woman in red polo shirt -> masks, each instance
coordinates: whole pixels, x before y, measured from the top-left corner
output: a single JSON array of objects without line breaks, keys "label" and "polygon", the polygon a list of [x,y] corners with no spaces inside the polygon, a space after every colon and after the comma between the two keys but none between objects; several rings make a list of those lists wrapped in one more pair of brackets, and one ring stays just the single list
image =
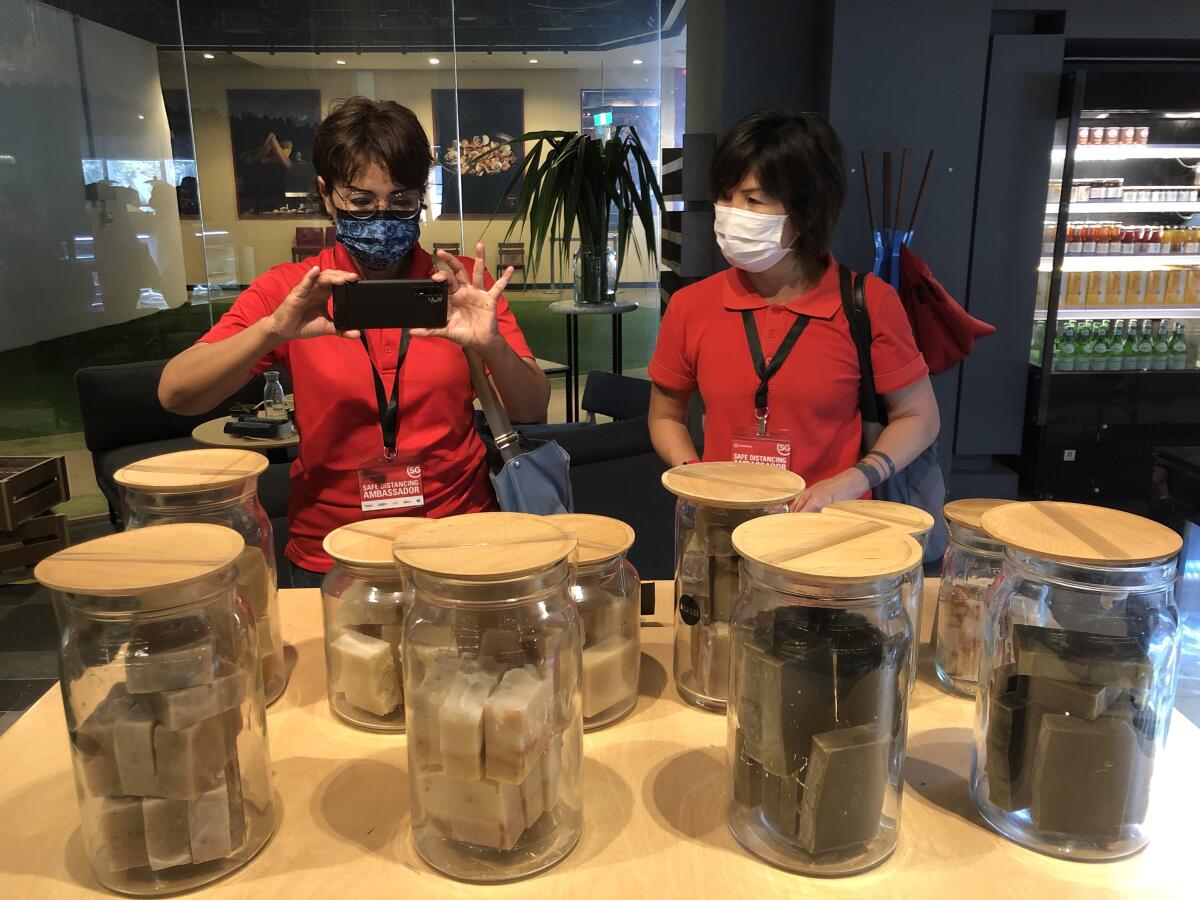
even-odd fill
[{"label": "woman in red polo shirt", "polygon": [[845,198],[846,180],[840,141],[826,120],[817,114],[764,110],[741,119],[719,143],[712,165],[716,239],[731,268],[678,291],[670,301],[648,372],[654,383],[648,423],[655,449],[670,466],[692,461],[697,454],[686,425],[691,392],[699,390],[705,402],[704,460],[747,459],[787,466],[809,484],[797,508],[816,512],[833,502],[860,497],[909,463],[936,439],[940,420],[925,361],[916,347],[898,295],[883,280],[869,276],[864,289],[872,327],[872,357],[876,388],[885,401],[889,422],[872,451],[860,459],[859,365],[840,297],[838,265],[827,250]]},{"label": "woman in red polo shirt", "polygon": [[[420,213],[432,155],[426,134],[413,113],[397,103],[354,97],[337,108],[319,125],[312,150],[318,190],[336,226],[337,244],[303,263],[277,265],[254,280],[212,330],[166,365],[158,393],[164,408],[187,415],[205,412],[273,365],[287,366],[292,378],[298,427],[302,437],[298,459],[292,464],[287,554],[295,587],[317,586],[332,562],[321,549],[324,537],[333,529],[373,514],[438,517],[497,508],[486,469],[484,448],[474,429],[473,391],[463,348],[475,349],[488,368],[495,388],[513,421],[533,422],[545,420],[550,388],[501,293],[513,270],[494,282],[484,270],[480,244],[474,261],[439,252],[440,269],[417,243]],[[408,277],[448,281],[450,310],[445,330],[387,329],[339,333],[331,322],[331,286],[355,280]],[[403,484],[408,506],[377,511],[360,486],[362,477]]]}]

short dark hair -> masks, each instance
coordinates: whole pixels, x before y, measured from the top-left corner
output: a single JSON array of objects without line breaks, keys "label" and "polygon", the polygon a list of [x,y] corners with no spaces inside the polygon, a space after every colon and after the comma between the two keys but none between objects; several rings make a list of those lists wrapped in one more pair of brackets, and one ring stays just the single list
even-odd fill
[{"label": "short dark hair", "polygon": [[799,235],[796,246],[798,256],[805,261],[817,261],[827,252],[845,200],[847,185],[841,142],[829,122],[818,113],[765,109],[749,114],[736,123],[722,138],[713,157],[711,179],[713,200],[728,198],[739,183],[751,172],[756,172],[762,189],[782,204]]},{"label": "short dark hair", "polygon": [[385,169],[398,187],[424,189],[433,160],[428,136],[414,113],[409,109],[393,101],[354,96],[338,103],[318,126],[313,145],[313,164],[317,175],[323,179],[329,192],[335,184],[350,185],[365,166],[373,162]]}]

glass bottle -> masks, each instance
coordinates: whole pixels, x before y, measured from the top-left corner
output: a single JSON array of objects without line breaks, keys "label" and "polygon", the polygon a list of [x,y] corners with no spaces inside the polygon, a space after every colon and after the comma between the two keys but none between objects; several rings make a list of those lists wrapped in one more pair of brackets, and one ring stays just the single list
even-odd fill
[{"label": "glass bottle", "polygon": [[582,763],[581,626],[569,591],[575,577],[576,540],[543,518],[514,513],[480,513],[433,520],[398,537],[394,553],[413,574],[414,598],[404,626],[407,744],[412,830],[416,851],[429,865],[456,879],[474,882],[506,882],[541,872],[564,858],[578,842],[582,827]]},{"label": "glass bottle", "polygon": [[1168,368],[1168,360],[1170,341],[1167,331],[1167,323],[1164,319],[1158,323],[1152,353],[1152,370],[1163,371]]},{"label": "glass bottle", "polygon": [[1125,342],[1124,320],[1116,320],[1106,357],[1106,371],[1119,371],[1122,366],[1122,360]]},{"label": "glass bottle", "polygon": [[733,615],[730,702],[727,720],[727,770],[728,822],[733,835],[748,850],[782,868],[813,875],[849,875],[877,866],[892,853],[898,840],[913,629],[901,601],[901,582],[922,557],[918,543],[892,526],[841,517],[798,513],[764,517],[739,526],[733,537],[745,564],[747,585]]},{"label": "glass bottle", "polygon": [[678,497],[676,505],[676,560],[675,583],[676,608],[673,675],[680,697],[701,708],[723,713],[728,692],[730,618],[741,587],[740,557],[731,543],[734,528],[757,517],[788,512],[788,504],[804,490],[804,480],[790,471],[759,464],[732,462],[709,462],[675,467],[662,474],[662,484]]},{"label": "glass bottle", "polygon": [[1091,371],[1107,371],[1109,347],[1108,323],[1105,319],[1099,323],[1096,329],[1091,355]]},{"label": "glass bottle", "polygon": [[280,376],[279,372],[272,370],[264,373],[265,380],[264,393],[264,409],[268,418],[283,418],[287,416],[284,390],[279,380]]},{"label": "glass bottle", "polygon": [[395,559],[391,548],[400,535],[429,520],[415,516],[363,520],[334,530],[324,539],[324,550],[336,563],[322,581],[324,636],[328,701],[332,713],[350,724],[376,732],[403,733],[405,729],[404,686],[402,675],[403,646],[403,618],[412,603],[412,580]]},{"label": "glass bottle", "polygon": [[1121,367],[1123,371],[1136,371],[1139,367],[1139,337],[1137,320],[1130,319],[1122,355],[1122,363]]},{"label": "glass bottle", "polygon": [[1138,369],[1147,370],[1153,366],[1153,349],[1152,322],[1148,319],[1143,321],[1140,335],[1137,346]]},{"label": "glass bottle", "polygon": [[1084,322],[1080,326],[1075,359],[1075,371],[1090,372],[1092,368],[1095,341],[1092,335],[1092,327],[1090,322]]},{"label": "glass bottle", "polygon": [[256,621],[237,592],[237,563],[245,541],[231,529],[212,524],[170,524],[113,534],[60,551],[37,565],[35,577],[51,591],[60,631],[59,656],[62,691],[87,859],[98,882],[120,894],[148,896],[179,892],[212,882],[247,863],[262,849],[275,828],[262,680],[257,661]]},{"label": "glass bottle", "polygon": [[1186,369],[1188,352],[1185,328],[1182,323],[1176,323],[1175,331],[1170,348],[1168,362],[1168,367],[1172,370],[1180,371]]},{"label": "glass bottle", "polygon": [[1064,372],[1074,372],[1076,368],[1076,358],[1077,350],[1075,325],[1069,322],[1065,326],[1061,349],[1061,361],[1060,370]]},{"label": "glass bottle", "polygon": [[225,525],[243,537],[246,546],[238,562],[238,590],[255,615],[265,695],[269,705],[284,692],[287,680],[278,604],[275,550],[272,524],[257,496],[257,480],[268,464],[263,455],[247,450],[210,448],[170,453],[133,463],[115,472],[114,480],[120,485],[128,513],[128,530],[174,522],[200,522]]},{"label": "glass bottle", "polygon": [[1001,833],[1024,846],[1058,857],[1083,860],[1117,859],[1138,851],[1150,840],[1151,810],[1155,760],[1163,750],[1175,697],[1179,623],[1174,586],[1181,538],[1167,527],[1118,510],[1056,502],[1008,504],[983,514],[982,525],[990,536],[1006,546],[1000,577],[988,597],[976,714],[971,793],[982,816]]}]

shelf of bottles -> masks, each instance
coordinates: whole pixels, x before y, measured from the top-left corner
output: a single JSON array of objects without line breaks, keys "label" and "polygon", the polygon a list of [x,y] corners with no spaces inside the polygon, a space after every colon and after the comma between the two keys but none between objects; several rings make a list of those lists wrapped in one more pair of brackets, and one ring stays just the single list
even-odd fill
[{"label": "shelf of bottles", "polygon": [[[1084,110],[1080,118],[1073,155],[1075,165],[1069,185],[1062,182],[1065,147],[1054,147],[1038,273],[1032,361],[1037,364],[1048,315],[1058,217],[1062,200],[1068,200],[1056,317],[1053,371],[1196,370],[1193,350],[1200,335],[1200,116],[1194,113],[1154,114]],[[1103,362],[1094,368],[1090,360],[1098,341]],[[1131,327],[1136,335],[1135,348],[1127,353]],[[1119,343],[1120,362],[1113,359],[1113,342]],[[1151,348],[1145,356],[1136,347],[1148,342]]]}]

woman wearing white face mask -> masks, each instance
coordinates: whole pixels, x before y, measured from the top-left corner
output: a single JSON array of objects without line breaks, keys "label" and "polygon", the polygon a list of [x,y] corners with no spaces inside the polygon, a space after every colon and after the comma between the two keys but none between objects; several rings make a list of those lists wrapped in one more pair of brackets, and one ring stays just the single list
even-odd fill
[{"label": "woman wearing white face mask", "polygon": [[870,454],[861,457],[860,377],[857,354],[842,307],[838,266],[828,249],[845,198],[846,179],[840,142],[826,120],[817,114],[764,110],[745,117],[721,140],[714,157],[712,175],[717,243],[731,268],[677,292],[671,299],[648,372],[654,383],[648,424],[656,451],[671,466],[696,460],[697,453],[686,426],[690,394],[699,389],[706,405],[704,460],[751,460],[790,468],[809,484],[797,508],[816,512],[832,502],[860,497],[915,458],[937,438],[939,417],[925,362],[915,345],[905,313],[895,292],[879,278],[867,278],[865,292],[872,333],[871,351],[876,389],[884,399],[889,422]]}]

